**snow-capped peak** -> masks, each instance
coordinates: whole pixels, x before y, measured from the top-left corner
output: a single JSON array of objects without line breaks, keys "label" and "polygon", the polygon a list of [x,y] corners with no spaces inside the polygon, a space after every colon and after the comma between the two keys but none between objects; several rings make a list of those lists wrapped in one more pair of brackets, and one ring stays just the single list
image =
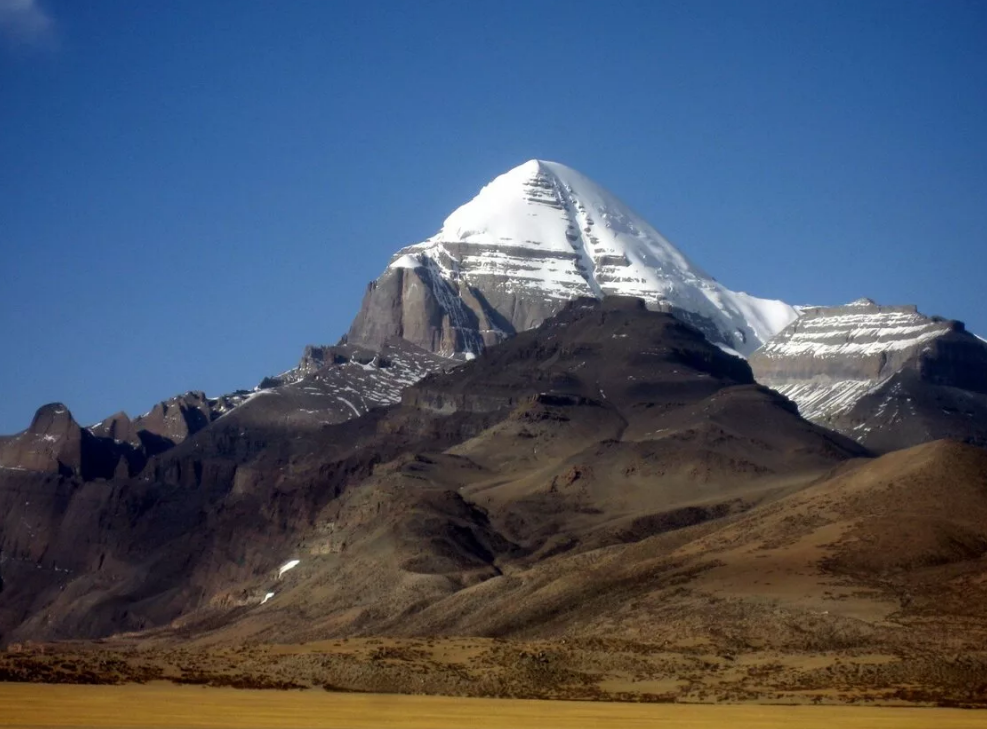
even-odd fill
[{"label": "snow-capped peak", "polygon": [[784,302],[761,299],[726,288],[689,259],[640,216],[611,193],[576,170],[556,162],[530,160],[487,183],[473,199],[453,212],[434,236],[396,252],[386,272],[372,289],[349,333],[350,339],[373,347],[397,335],[428,350],[446,355],[477,351],[517,332],[537,326],[575,297],[617,295],[642,298],[650,308],[669,311],[703,331],[710,340],[747,356],[795,319],[798,311]]},{"label": "snow-capped peak", "polygon": [[571,256],[574,251],[583,254],[590,286],[606,283],[595,281],[596,259],[631,255],[639,263],[691,278],[710,278],[707,274],[691,262],[651,226],[610,193],[577,171],[557,162],[531,160],[499,176],[485,186],[475,198],[452,213],[445,221],[439,232],[425,243],[457,242],[499,246],[512,245]]},{"label": "snow-capped peak", "polygon": [[798,317],[794,308],[783,302],[762,299],[727,289],[690,260],[653,227],[611,193],[576,170],[560,163],[533,159],[488,182],[472,200],[451,213],[437,234],[425,241],[402,250],[391,262],[394,267],[413,267],[431,262],[442,277],[473,285],[482,277],[498,277],[502,289],[514,293],[526,288],[535,296],[563,301],[578,296],[628,295],[643,298],[650,306],[680,309],[713,322],[723,344],[747,355]]}]

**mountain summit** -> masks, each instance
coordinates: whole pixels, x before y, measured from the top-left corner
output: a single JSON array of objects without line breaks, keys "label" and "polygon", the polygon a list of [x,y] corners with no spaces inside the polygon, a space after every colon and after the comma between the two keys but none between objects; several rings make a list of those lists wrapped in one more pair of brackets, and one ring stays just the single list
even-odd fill
[{"label": "mountain summit", "polygon": [[797,317],[796,311],[785,302],[762,299],[727,289],[685,256],[648,223],[608,191],[579,172],[556,162],[531,160],[492,180],[469,202],[452,213],[433,237],[398,251],[383,274],[368,289],[362,307],[348,334],[349,341],[375,347],[396,336],[443,355],[474,352],[541,323],[574,297],[633,296],[645,300],[649,308],[670,312],[703,331],[711,341],[747,356]]}]

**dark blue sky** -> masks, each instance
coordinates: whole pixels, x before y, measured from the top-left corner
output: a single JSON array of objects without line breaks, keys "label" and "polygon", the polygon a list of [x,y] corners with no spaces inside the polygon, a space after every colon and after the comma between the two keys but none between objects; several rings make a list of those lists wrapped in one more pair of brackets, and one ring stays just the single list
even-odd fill
[{"label": "dark blue sky", "polygon": [[123,408],[133,415],[182,390],[229,391],[293,366],[306,343],[332,343],[346,330],[365,289],[397,248],[435,233],[446,215],[496,175],[534,156],[563,162],[589,175],[629,203],[694,260],[732,288],[800,304],[838,303],[864,296],[965,320],[972,330],[987,334],[984,283],[987,235],[987,2],[818,2],[468,2],[101,2],[0,0],[0,433],[20,430],[42,402],[63,400],[84,424]]}]

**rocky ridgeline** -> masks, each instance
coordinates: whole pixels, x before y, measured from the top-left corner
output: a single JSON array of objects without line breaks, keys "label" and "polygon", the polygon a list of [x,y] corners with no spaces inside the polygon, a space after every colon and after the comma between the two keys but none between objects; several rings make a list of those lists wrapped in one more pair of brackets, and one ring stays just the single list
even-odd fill
[{"label": "rocky ridgeline", "polygon": [[0,466],[10,471],[34,471],[78,476],[84,480],[138,475],[150,460],[182,443],[222,417],[237,412],[230,425],[274,428],[327,426],[356,418],[374,409],[398,403],[404,390],[430,373],[443,371],[462,363],[423,350],[400,338],[373,349],[344,343],[333,346],[307,345],[298,366],[280,375],[264,379],[257,388],[212,398],[197,390],[157,403],[151,410],[133,419],[121,411],[85,429],[77,424],[66,406],[57,403],[40,407],[31,426],[20,434],[0,439]]},{"label": "rocky ridgeline", "polygon": [[243,401],[245,392],[218,398],[208,398],[203,392],[189,392],[158,403],[148,412],[132,420],[125,412],[119,412],[90,427],[80,427],[65,404],[53,403],[40,407],[27,430],[0,441],[0,467],[10,470],[31,471],[79,477],[85,480],[131,476],[140,472],[149,458],[165,451],[182,442]]},{"label": "rocky ridgeline", "polygon": [[403,391],[430,373],[443,371],[462,363],[421,349],[403,339],[393,339],[373,348],[342,342],[336,345],[308,345],[297,367],[278,376],[265,378],[256,392],[238,407],[233,419],[240,424],[320,427],[344,422],[365,414],[376,408],[386,407],[400,402]]}]

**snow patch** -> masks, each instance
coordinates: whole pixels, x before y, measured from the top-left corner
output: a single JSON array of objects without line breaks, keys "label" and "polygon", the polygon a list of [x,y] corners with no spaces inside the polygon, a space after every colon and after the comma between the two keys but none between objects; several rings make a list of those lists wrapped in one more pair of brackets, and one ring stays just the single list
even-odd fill
[{"label": "snow patch", "polygon": [[414,256],[409,254],[404,254],[391,262],[388,268],[395,269],[415,269],[424,267],[421,260]]},{"label": "snow patch", "polygon": [[356,417],[360,417],[362,414],[359,409],[355,406],[348,400],[342,397],[337,396],[340,401],[345,404],[351,408]]},{"label": "snow patch", "polygon": [[287,572],[293,569],[300,563],[300,559],[295,559],[287,562],[280,567],[278,573],[278,577],[279,579]]}]

